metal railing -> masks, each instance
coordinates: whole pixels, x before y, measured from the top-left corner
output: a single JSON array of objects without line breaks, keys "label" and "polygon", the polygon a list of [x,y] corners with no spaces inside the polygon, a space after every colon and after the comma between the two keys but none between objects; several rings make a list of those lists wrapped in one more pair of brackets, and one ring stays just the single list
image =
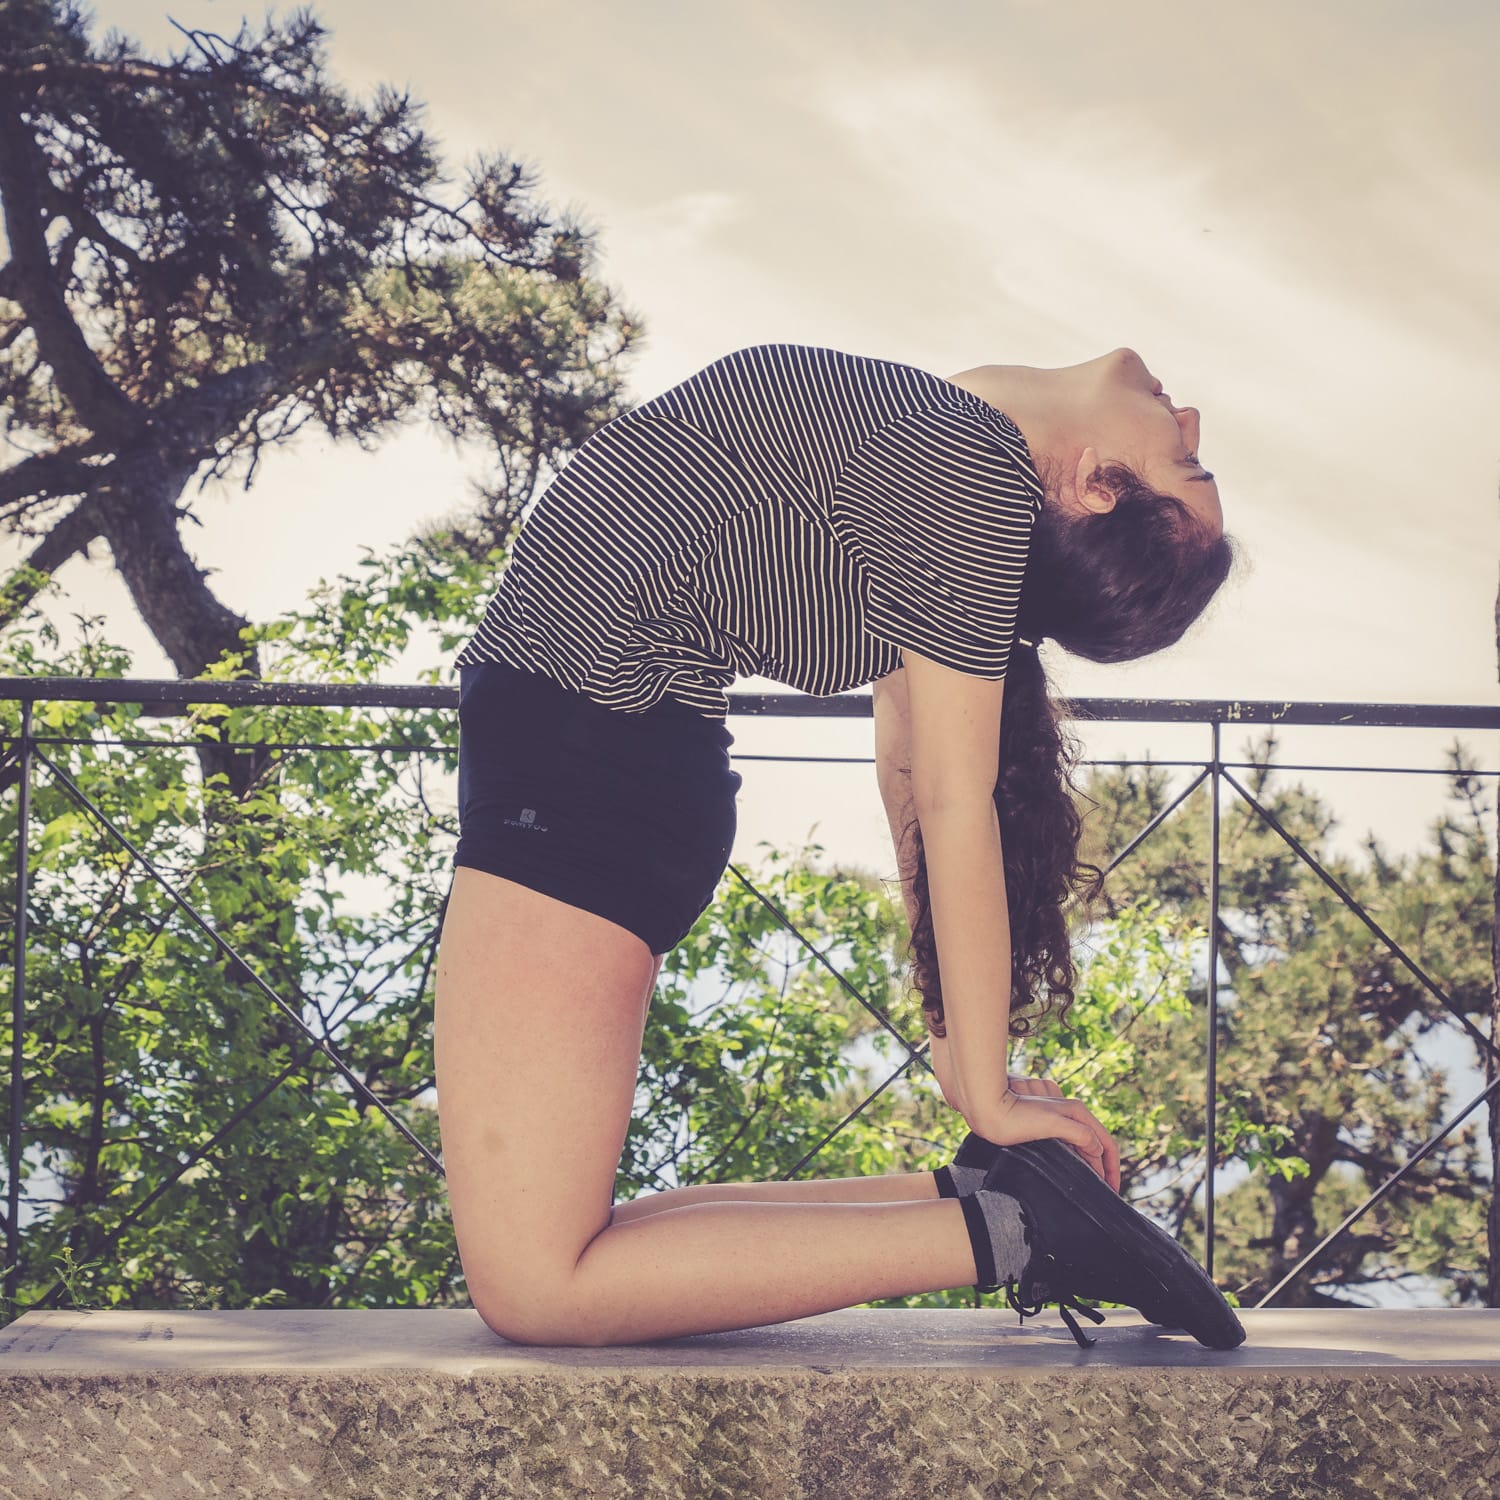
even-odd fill
[{"label": "metal railing", "polygon": [[[190,918],[308,1038],[309,1045],[227,1119],[223,1126],[89,1250],[101,1252],[315,1055],[325,1058],[369,1104],[373,1105],[441,1177],[444,1167],[431,1151],[347,1065],[326,1038],[315,1035],[295,1006],[274,990],[42,747],[73,744],[202,748],[204,741],[82,739],[35,734],[32,709],[39,702],[137,703],[152,718],[182,714],[192,705],[402,708],[454,708],[459,690],[442,687],[46,677],[0,678],[0,700],[21,704],[20,734],[0,737],[0,773],[18,785],[19,807],[15,860],[16,900],[13,951],[12,1044],[7,1193],[6,1295],[14,1307],[20,1263],[19,1193],[21,1176],[30,812],[33,772],[39,762],[78,805],[93,816]],[[1207,779],[1211,784],[1209,933],[1219,927],[1220,791],[1226,783],[1319,877],[1461,1025],[1484,1054],[1500,1059],[1500,1050],[1459,1010],[1440,986],[1238,778],[1233,770],[1252,764],[1225,762],[1219,753],[1222,727],[1253,724],[1500,730],[1500,707],[1323,702],[1078,698],[1070,701],[1083,721],[1201,724],[1210,730],[1210,754],[1205,761],[1149,761],[1153,768],[1191,764],[1198,774],[1112,859],[1105,874],[1124,862]],[[726,872],[745,885],[906,1051],[908,1057],[795,1165],[792,1177],[868,1105],[918,1063],[925,1063],[928,1045],[908,1042],[884,1012],[856,989],[793,921],[731,861]],[[1450,1118],[1253,1305],[1265,1306],[1384,1197],[1447,1136],[1500,1088],[1498,1076]],[[870,695],[729,694],[730,715],[836,718],[871,717]],[[1205,1267],[1213,1275],[1218,982],[1212,951],[1207,968]],[[1427,768],[1317,765],[1279,768],[1427,773]],[[870,757],[758,756],[753,759],[870,763]],[[427,973],[441,932],[446,897],[430,939]],[[349,744],[298,743],[295,748],[349,751]],[[64,1286],[60,1279],[33,1306],[47,1305]],[[235,742],[236,749],[282,747],[278,742]],[[1132,765],[1144,762],[1083,760],[1082,764]]]}]

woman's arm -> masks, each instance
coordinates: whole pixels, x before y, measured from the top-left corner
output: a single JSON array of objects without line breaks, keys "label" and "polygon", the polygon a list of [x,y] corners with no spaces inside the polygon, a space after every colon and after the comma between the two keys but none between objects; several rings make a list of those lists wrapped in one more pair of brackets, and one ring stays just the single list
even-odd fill
[{"label": "woman's arm", "polygon": [[1012,962],[1006,889],[997,813],[991,799],[966,803],[949,803],[919,816],[923,836],[935,946],[938,953],[952,1078],[968,1123],[982,1137],[997,1139],[1001,1106],[1010,1091],[1008,1065]]},{"label": "woman's arm", "polygon": [[[910,770],[911,732],[905,668],[876,680],[871,691],[875,729],[877,778],[897,857],[903,900],[912,928],[918,918],[912,886],[916,869],[915,841],[908,832],[916,815]],[[1007,1086],[1010,958],[1002,863],[999,870],[1004,951],[1004,1010],[999,1019],[999,1038],[978,1044],[965,1050],[987,1049],[994,1067],[967,1070],[1003,1093]],[[967,1116],[965,1097],[948,1039],[930,1035],[933,1068],[947,1103]],[[932,903],[934,930],[940,955],[947,955],[938,931],[939,909],[934,887],[934,867],[928,820],[919,820],[928,852],[929,899]],[[998,825],[992,800],[985,800],[989,822],[994,831],[998,861]],[[954,964],[940,959],[945,1001]],[[976,821],[984,827],[986,814],[982,808]],[[972,812],[961,815],[976,822]],[[952,1014],[945,1002],[945,1019]]]},{"label": "woman's arm", "polygon": [[[998,816],[992,799],[997,778],[1004,682],[964,674],[912,651],[904,649],[899,699],[912,803],[922,831],[934,944],[939,961],[952,1076],[972,1129],[995,1140],[1014,1101],[1008,1083],[1011,958],[1007,900]],[[888,717],[897,697],[889,693]]]},{"label": "woman's arm", "polygon": [[[903,902],[907,913],[909,927],[915,927],[918,919],[913,889],[916,867],[915,839],[909,831],[914,815],[909,772],[903,766],[880,764],[877,756],[879,786],[886,812],[899,869]],[[950,1107],[963,1114],[963,1102],[954,1073],[947,1039],[929,1032],[930,1060],[944,1097]]]},{"label": "woman's arm", "polygon": [[1073,1146],[1118,1194],[1121,1183],[1119,1144],[1081,1101],[1052,1095],[1043,1084],[1014,1089],[1006,1069],[1010,1055],[1011,997],[1011,922],[995,790],[1001,737],[1001,701],[1006,683],[963,673],[903,648],[911,795],[927,860],[927,885],[944,999],[944,1018],[951,1036],[950,1069],[962,1113],[974,1133],[1001,1146],[1056,1137]]},{"label": "woman's arm", "polygon": [[931,1058],[946,1100],[980,1137],[998,1142],[1062,1138],[1118,1192],[1120,1188],[1119,1145],[1081,1102],[1064,1097],[1053,1082],[1008,1075],[1011,950],[1003,856],[993,790],[998,751],[999,688],[988,682],[957,684],[934,663],[920,668],[923,732],[918,750],[923,765],[926,813],[918,812],[909,688],[904,667],[875,682],[873,690],[878,779],[898,856],[904,900],[912,926],[918,921],[912,887],[915,876],[915,845],[905,832],[915,816],[922,831],[945,1014],[954,1042],[933,1037]]}]

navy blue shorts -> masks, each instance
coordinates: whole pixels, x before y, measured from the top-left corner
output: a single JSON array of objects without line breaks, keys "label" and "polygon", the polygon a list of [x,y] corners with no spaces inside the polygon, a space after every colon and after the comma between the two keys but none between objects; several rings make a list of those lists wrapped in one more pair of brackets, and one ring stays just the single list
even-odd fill
[{"label": "navy blue shorts", "polygon": [[737,823],[736,796],[743,779],[730,765],[731,732],[676,700],[665,699],[640,714],[613,710],[542,675],[499,663],[460,668],[458,800],[460,836],[453,864],[496,874],[612,921],[639,935],[656,956],[680,943],[711,903],[731,854]]}]

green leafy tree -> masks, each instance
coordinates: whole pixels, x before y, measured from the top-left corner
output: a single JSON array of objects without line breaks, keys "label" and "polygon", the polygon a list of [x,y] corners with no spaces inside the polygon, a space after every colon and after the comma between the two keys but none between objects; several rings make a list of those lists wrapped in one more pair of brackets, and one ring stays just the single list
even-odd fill
[{"label": "green leafy tree", "polygon": [[[43,768],[33,795],[26,1072],[27,1213],[19,1306],[59,1289],[91,1306],[460,1306],[466,1301],[441,1180],[424,1155],[440,1147],[431,1093],[432,962],[457,828],[437,777],[456,768],[452,708],[194,707],[153,734],[133,704],[44,704],[36,732],[88,742],[42,747],[238,952],[273,929],[276,958],[227,966],[213,941]],[[895,879],[862,869],[819,870],[816,843],[726,871],[714,904],[665,963],[643,1046],[637,1103],[616,1185],[621,1200],[676,1184],[925,1171],[948,1159],[966,1129],[906,1044],[924,1036],[904,962],[907,933]],[[1444,1111],[1413,1050],[1427,1007],[1299,861],[1267,870],[1282,854],[1249,822],[1226,820],[1223,914],[1234,983],[1220,986],[1217,1279],[1244,1302],[1272,1283],[1296,1250],[1271,1242],[1281,1213],[1324,1233]],[[1113,873],[1103,920],[1079,937],[1084,969],[1070,1015],[1012,1050],[1016,1070],[1050,1075],[1098,1114],[1122,1143],[1125,1194],[1200,1254],[1204,1148],[1203,809],[1188,805]],[[397,549],[314,591],[305,609],[252,632],[272,681],[372,683],[426,631],[446,654],[471,632],[505,554],[471,562],[440,544]],[[1457,1140],[1429,1159],[1357,1244],[1290,1290],[1291,1297],[1348,1300],[1398,1267],[1432,1273],[1461,1301],[1477,1286],[1483,1187],[1468,1146]],[[1400,869],[1383,853],[1372,873],[1334,867],[1466,1005],[1483,986],[1465,965],[1490,875],[1467,796],[1434,845]],[[93,635],[69,654],[33,609],[0,644],[0,674],[128,676],[128,656]],[[203,734],[228,748],[264,743],[280,791],[240,821],[223,786],[192,776],[192,747]],[[1103,852],[1122,845],[1166,795],[1158,773],[1100,772],[1089,783]],[[1327,820],[1311,797],[1291,788],[1271,803],[1310,848]],[[347,1061],[353,1084],[287,1020],[261,980]],[[963,1305],[973,1294],[960,1288],[878,1305]],[[0,910],[14,915],[13,866],[0,877]],[[390,1107],[421,1147],[388,1122],[364,1091]],[[16,798],[9,798],[0,834],[14,841]]]},{"label": "green leafy tree", "polygon": [[[0,192],[10,259],[0,268],[0,403],[14,460],[0,471],[0,527],[41,540],[0,592],[1,625],[67,560],[102,538],[153,637],[185,678],[240,652],[246,620],[215,596],[184,541],[189,489],[218,476],[253,482],[261,453],[312,423],[334,438],[371,446],[405,420],[422,419],[492,450],[495,468],[474,512],[439,529],[474,559],[508,539],[544,468],[621,410],[619,360],[639,336],[639,325],[589,273],[595,241],[573,216],[556,216],[534,201],[535,171],[498,154],[481,158],[453,184],[410,96],[383,87],[361,103],[327,74],[323,29],[306,9],[228,38],[191,30],[176,54],[159,61],[116,32],[96,40],[81,9],[61,0],[11,0],[0,12]],[[243,791],[264,768],[204,746],[203,765]],[[259,654],[250,652],[243,670],[258,676]]]},{"label": "green leafy tree", "polygon": [[[9,0],[0,10],[0,195],[8,257],[0,268],[0,403],[8,451],[0,468],[0,527],[36,543],[0,589],[0,624],[11,632],[63,563],[102,540],[143,621],[182,677],[262,676],[262,632],[216,595],[186,545],[192,493],[213,478],[253,485],[263,451],[309,427],[368,448],[405,422],[420,419],[492,453],[492,473],[466,512],[413,539],[430,561],[442,536],[444,578],[475,567],[508,539],[543,472],[622,409],[620,364],[641,328],[592,275],[593,234],[534,200],[534,169],[494,153],[453,179],[408,95],[384,88],[358,101],[327,72],[324,30],[306,9],[227,38],[189,30],[172,56],[155,58],[118,33],[96,37],[82,8],[62,0]],[[176,937],[194,957],[191,977],[154,955],[139,968],[79,972],[79,1025],[98,1040],[158,972],[177,987],[159,1032],[148,1007],[136,1021],[152,1044],[193,1046],[173,1025],[205,1024],[189,1079],[242,1093],[224,1069],[253,1056],[289,1065],[306,1042],[290,1016],[271,1000],[330,979],[322,947],[346,936],[332,919],[297,918],[315,896],[327,813],[308,797],[307,768],[258,744],[258,715],[200,713],[185,725],[202,779],[192,790],[166,752],[110,768],[114,812],[157,837],[189,842],[203,910],[228,932],[242,963],[190,931]],[[275,1232],[282,1218],[339,1217],[320,1189],[299,1197],[249,1152],[239,1182],[252,1254],[235,1296],[308,1295],[328,1274],[303,1265],[288,1245],[326,1240],[303,1223],[289,1240]],[[80,1205],[154,1177],[152,1134],[141,1132],[134,1165],[106,1149],[105,1111],[95,1117],[72,1194]],[[85,890],[102,905],[72,909],[97,942],[103,919],[160,921],[156,895],[126,896],[137,870],[99,847],[111,882]],[[132,728],[140,711],[51,706],[49,727]],[[120,654],[98,640],[47,670],[117,676]],[[338,641],[343,659],[384,650],[379,618],[351,606],[341,623],[370,642]],[[357,775],[345,759],[321,767],[333,795],[372,799],[375,777]],[[91,1066],[100,1089],[152,1091],[152,1068],[112,1073],[101,1050]],[[369,859],[385,832],[352,819],[339,827],[344,859]],[[414,1018],[369,1023],[394,1059]],[[77,812],[50,833],[59,860],[89,825]],[[9,645],[17,672],[38,671],[42,658],[18,636]],[[292,1095],[285,1089],[245,1129],[253,1135]],[[416,910],[399,895],[390,913],[394,931]],[[329,650],[320,662],[328,681],[344,670]],[[15,766],[4,767],[0,789],[14,788]]]},{"label": "green leafy tree", "polygon": [[[1436,1132],[1454,1108],[1442,1072],[1424,1061],[1422,1043],[1436,1027],[1460,1024],[1412,971],[1241,798],[1226,787],[1221,806],[1220,920],[1212,950],[1220,968],[1214,1274],[1247,1301],[1257,1300]],[[1457,744],[1450,753],[1450,810],[1433,825],[1431,846],[1399,859],[1369,836],[1358,864],[1326,848],[1333,815],[1305,786],[1277,784],[1274,730],[1250,750],[1249,791],[1437,983],[1458,1015],[1477,1022],[1489,1006],[1493,870],[1479,780]],[[1278,1305],[1359,1305],[1377,1284],[1416,1274],[1433,1277],[1450,1303],[1479,1300],[1487,1272],[1483,1222],[1492,1185],[1478,1143],[1479,1122],[1472,1116],[1275,1299]],[[1144,1101],[1167,1105],[1163,1133],[1135,1171],[1168,1179],[1151,1200],[1156,1213],[1203,1259],[1204,1126],[1206,1119],[1207,963],[1194,994],[1194,1022],[1159,1029],[1141,1059]],[[1110,876],[1103,910],[1120,912],[1151,898],[1178,912],[1208,914],[1208,789],[1202,786]],[[1104,864],[1168,804],[1168,775],[1151,766],[1092,780],[1094,858]],[[1236,1152],[1260,1168],[1225,1190],[1226,1164]],[[1119,1095],[1113,1090],[1099,1100],[1109,1121]]]}]

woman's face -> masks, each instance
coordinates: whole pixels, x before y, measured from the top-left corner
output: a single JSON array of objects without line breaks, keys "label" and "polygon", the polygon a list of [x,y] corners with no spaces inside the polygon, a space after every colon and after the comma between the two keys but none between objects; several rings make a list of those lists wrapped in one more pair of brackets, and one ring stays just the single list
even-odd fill
[{"label": "woman's face", "polygon": [[1083,367],[1093,372],[1089,416],[1089,443],[1101,464],[1116,460],[1128,463],[1157,491],[1177,496],[1222,532],[1223,518],[1219,495],[1212,473],[1199,462],[1200,414],[1196,408],[1176,404],[1134,349],[1119,348]]}]

